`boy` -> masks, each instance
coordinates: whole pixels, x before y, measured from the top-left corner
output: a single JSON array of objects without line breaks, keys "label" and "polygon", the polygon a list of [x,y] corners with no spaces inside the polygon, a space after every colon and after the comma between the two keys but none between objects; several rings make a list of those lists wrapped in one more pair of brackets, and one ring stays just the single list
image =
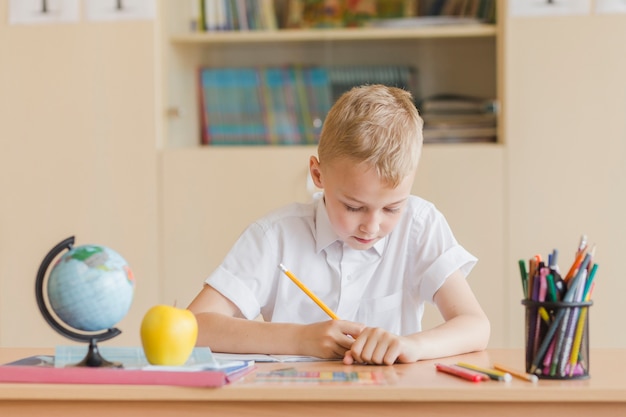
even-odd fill
[{"label": "boy", "polygon": [[[309,167],[313,182],[321,190],[309,204],[293,204],[272,213],[249,226],[217,269],[208,277],[202,290],[188,307],[198,318],[199,330],[198,345],[207,345],[217,352],[309,355],[324,358],[342,358],[345,364],[360,363],[381,364],[406,363],[486,349],[490,331],[489,322],[465,279],[477,260],[457,243],[444,218],[431,203],[410,194],[422,148],[422,122],[409,93],[401,89],[379,85],[369,85],[355,88],[343,95],[332,107],[324,123],[318,148],[318,157],[310,156]],[[332,320],[280,270],[281,263],[291,270],[311,291],[334,311],[341,320]],[[434,302],[445,320],[439,327],[422,331],[421,320],[425,302]],[[261,313],[264,321],[252,320]]]}]

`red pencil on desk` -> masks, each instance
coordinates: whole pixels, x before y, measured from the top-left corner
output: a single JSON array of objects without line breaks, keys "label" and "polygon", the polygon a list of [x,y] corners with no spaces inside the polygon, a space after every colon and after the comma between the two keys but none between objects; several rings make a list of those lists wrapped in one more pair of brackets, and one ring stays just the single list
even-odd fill
[{"label": "red pencil on desk", "polygon": [[441,363],[437,363],[435,364],[437,371],[438,371],[450,374],[473,382],[478,382],[486,380],[490,379],[487,375],[464,368],[459,366],[453,365],[448,365]]}]

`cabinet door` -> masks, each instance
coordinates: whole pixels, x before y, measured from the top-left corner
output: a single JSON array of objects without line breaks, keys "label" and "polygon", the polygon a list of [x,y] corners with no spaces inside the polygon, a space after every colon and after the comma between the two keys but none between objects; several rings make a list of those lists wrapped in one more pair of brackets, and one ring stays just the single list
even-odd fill
[{"label": "cabinet door", "polygon": [[[505,151],[503,146],[488,144],[475,144],[449,145],[425,145],[414,187],[413,193],[433,202],[446,218],[459,243],[478,258],[478,263],[468,277],[468,281],[491,322],[492,333],[489,346],[504,346],[506,339],[506,322],[504,312],[507,308],[506,300],[502,295],[508,292],[508,277],[503,277],[504,271],[506,223],[505,184],[506,179],[504,157]],[[426,311],[423,324],[426,329],[441,322],[441,317],[433,307],[429,306]]]},{"label": "cabinet door", "polygon": [[307,202],[311,191],[308,179],[308,160],[311,155],[316,155],[315,147],[245,147],[166,150],[162,152],[162,187],[161,204],[163,208],[162,218],[163,256],[162,260],[165,303],[171,304],[176,301],[179,306],[186,306],[202,287],[204,280],[221,261],[240,234],[249,223],[276,208],[295,201]]}]

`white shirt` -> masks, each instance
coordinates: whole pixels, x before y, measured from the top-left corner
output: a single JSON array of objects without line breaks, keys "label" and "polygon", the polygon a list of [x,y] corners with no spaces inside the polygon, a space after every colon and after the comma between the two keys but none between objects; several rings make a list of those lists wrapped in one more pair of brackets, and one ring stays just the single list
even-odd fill
[{"label": "white shirt", "polygon": [[358,322],[370,327],[381,327],[395,334],[406,335],[420,331],[425,302],[432,302],[435,293],[452,273],[459,268],[466,276],[478,260],[458,244],[443,215],[429,202],[416,196],[410,196],[403,214],[393,231],[368,250],[355,250],[340,241],[331,227],[321,193],[317,193],[309,204],[294,203],[272,213],[250,225],[243,233],[217,269],[205,281],[234,303],[246,318],[254,319],[260,312],[266,321],[300,323],[304,324],[328,320],[328,316],[278,268],[282,262],[290,271],[342,319]]}]

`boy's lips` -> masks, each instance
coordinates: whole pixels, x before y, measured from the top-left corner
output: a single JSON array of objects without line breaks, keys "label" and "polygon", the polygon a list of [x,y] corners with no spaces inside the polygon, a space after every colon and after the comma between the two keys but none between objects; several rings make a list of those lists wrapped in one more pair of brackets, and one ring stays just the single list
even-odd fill
[{"label": "boy's lips", "polygon": [[363,244],[367,244],[371,243],[375,241],[375,238],[367,239],[360,238],[355,236],[354,238],[360,243]]}]

